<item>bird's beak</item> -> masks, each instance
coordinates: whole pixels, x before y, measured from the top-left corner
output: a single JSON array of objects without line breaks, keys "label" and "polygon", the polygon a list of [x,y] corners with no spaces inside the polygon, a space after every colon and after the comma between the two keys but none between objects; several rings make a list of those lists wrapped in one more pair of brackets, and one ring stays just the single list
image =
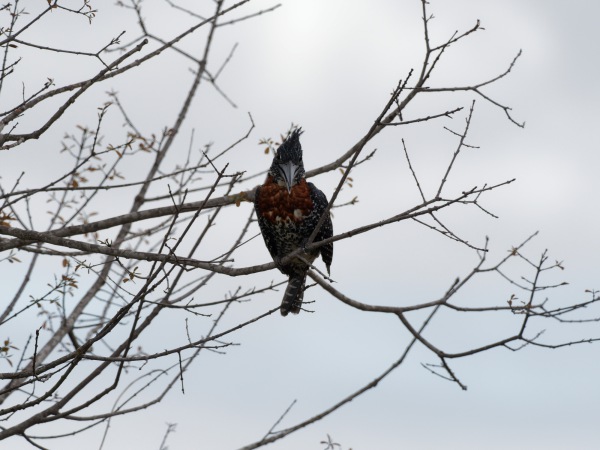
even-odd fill
[{"label": "bird's beak", "polygon": [[299,166],[290,161],[277,166],[283,177],[288,193],[291,193],[291,190],[294,184],[294,180],[297,172],[299,170]]}]

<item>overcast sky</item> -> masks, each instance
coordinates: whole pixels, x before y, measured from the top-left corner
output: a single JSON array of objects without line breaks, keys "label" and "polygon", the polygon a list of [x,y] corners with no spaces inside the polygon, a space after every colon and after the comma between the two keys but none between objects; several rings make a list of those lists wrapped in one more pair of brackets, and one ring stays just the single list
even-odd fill
[{"label": "overcast sky", "polygon": [[[490,236],[491,260],[501,259],[510,247],[540,229],[527,254],[534,260],[547,248],[552,259],[563,260],[565,268],[554,281],[570,281],[568,286],[548,293],[556,305],[585,300],[584,289],[598,288],[598,194],[600,94],[599,32],[600,2],[544,0],[430,0],[431,36],[434,43],[473,26],[478,18],[485,29],[449,49],[429,85],[433,87],[461,86],[488,80],[505,70],[520,49],[523,53],[511,74],[484,92],[512,109],[512,116],[527,125],[522,129],[508,121],[503,111],[478,96],[429,94],[406,111],[405,120],[476,102],[468,143],[478,147],[461,154],[450,187],[456,191],[515,178],[517,182],[489,194],[482,204],[500,219],[463,207],[443,216],[459,235],[479,246]],[[271,162],[255,145],[261,137],[277,137],[292,121],[305,129],[302,139],[307,170],[333,160],[365,134],[400,77],[421,66],[424,48],[419,0],[283,0],[283,5],[272,13],[220,30],[215,37],[213,71],[226,58],[233,44],[240,43],[219,84],[238,108],[234,109],[207,85],[193,106],[186,130],[196,128],[196,140],[224,147],[246,133],[250,111],[257,126],[248,142],[229,160],[232,170],[260,170]],[[328,434],[346,450],[513,449],[595,449],[598,445],[597,407],[600,402],[598,345],[588,345],[558,350],[525,349],[517,353],[499,349],[453,362],[453,367],[468,391],[428,373],[420,364],[438,362],[422,345],[413,350],[406,362],[377,387],[317,424],[269,448],[299,450],[325,448],[320,443]],[[356,312],[314,287],[306,296],[317,301],[314,313],[284,318],[274,316],[234,337],[240,344],[225,355],[205,354],[187,374],[185,395],[174,389],[160,406],[113,422],[105,449],[157,449],[167,421],[178,425],[168,441],[169,450],[234,449],[261,438],[292,401],[298,402],[281,426],[289,426],[329,406],[373,379],[397,358],[410,338],[391,317]],[[337,289],[368,304],[407,304],[439,298],[456,277],[463,277],[477,261],[474,252],[423,227],[402,223],[336,244],[332,272]],[[378,149],[377,158],[354,171],[354,188],[342,191],[340,202],[359,195],[358,205],[335,211],[334,226],[337,233],[387,217],[418,201],[418,193],[405,164],[401,143],[404,138],[426,192],[433,193],[458,141],[444,127],[460,131],[464,125],[465,112],[453,119],[387,130],[367,147]],[[65,128],[78,117],[91,122],[108,89],[117,88],[146,133],[157,132],[173,123],[173,114],[191,78],[187,63],[173,53],[154,63],[150,76],[139,81],[134,71],[119,85],[106,84],[92,92],[48,134],[46,145],[56,148]],[[79,24],[80,41],[66,35],[60,21],[37,28],[27,37],[36,42],[64,40],[71,45],[97,45],[126,29],[129,39],[137,35],[134,18],[120,10],[92,1],[99,11],[92,25]],[[451,352],[515,332],[518,321],[475,323],[446,316],[430,336]],[[30,177],[43,176],[56,160],[35,142],[18,153],[0,155],[2,182],[8,184],[25,164]],[[464,292],[469,305],[506,301],[513,291],[508,285],[485,279]],[[149,24],[166,39],[182,28],[177,15],[159,15],[165,7],[152,0],[144,11]],[[540,323],[534,331],[548,328],[543,338],[548,342],[600,336],[597,327],[563,327]],[[83,76],[50,59],[42,65],[60,86]],[[235,264],[248,265],[269,261],[261,241],[256,240]],[[337,172],[313,180],[329,197],[339,179]],[[252,205],[246,204],[228,214],[244,221]],[[251,2],[244,10],[248,13],[275,3],[262,0]],[[183,44],[197,52],[205,45],[194,36]],[[279,291],[262,300],[272,307],[280,301]],[[79,442],[53,447],[49,448],[83,448]],[[96,449],[100,430],[88,435]],[[273,271],[258,280],[282,279]],[[41,163],[30,169],[31,157]],[[129,203],[112,207],[126,211]],[[181,146],[187,148],[187,137],[181,137]],[[14,448],[29,448],[14,440]]]}]

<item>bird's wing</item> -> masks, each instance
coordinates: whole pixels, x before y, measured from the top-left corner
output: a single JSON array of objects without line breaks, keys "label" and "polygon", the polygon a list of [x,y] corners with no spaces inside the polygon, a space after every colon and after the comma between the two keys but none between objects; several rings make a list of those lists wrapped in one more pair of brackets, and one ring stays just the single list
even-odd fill
[{"label": "bird's wing", "polygon": [[[315,210],[317,213],[317,221],[321,216],[329,203],[324,193],[320,190],[312,183],[308,183],[310,190],[312,199],[315,206]],[[315,241],[318,241],[329,238],[333,236],[333,229],[331,217],[328,211],[326,218],[318,232]],[[333,254],[333,243],[329,243],[320,247],[320,252],[323,260],[326,265],[328,272],[332,262]]]},{"label": "bird's wing", "polygon": [[269,226],[266,219],[260,214],[258,206],[258,202],[260,190],[260,187],[257,187],[255,194],[255,199],[254,206],[257,219],[266,247],[274,260],[278,255],[277,246],[275,238],[272,232],[269,228]]}]

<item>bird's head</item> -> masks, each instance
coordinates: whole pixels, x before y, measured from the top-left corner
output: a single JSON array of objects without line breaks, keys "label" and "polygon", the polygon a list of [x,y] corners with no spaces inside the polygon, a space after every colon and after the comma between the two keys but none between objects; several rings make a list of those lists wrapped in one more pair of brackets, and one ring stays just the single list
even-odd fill
[{"label": "bird's head", "polygon": [[304,176],[305,172],[302,157],[302,150],[299,137],[302,132],[301,128],[297,128],[286,139],[277,150],[270,169],[269,174],[273,179],[277,183],[281,186],[286,188],[289,194],[293,186],[298,183]]}]

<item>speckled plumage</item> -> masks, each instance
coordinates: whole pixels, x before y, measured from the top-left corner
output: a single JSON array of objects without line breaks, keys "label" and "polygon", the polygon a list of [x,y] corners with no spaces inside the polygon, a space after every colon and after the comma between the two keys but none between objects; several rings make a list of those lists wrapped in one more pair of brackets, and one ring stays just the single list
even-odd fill
[{"label": "speckled plumage", "polygon": [[[296,128],[278,149],[264,184],[257,189],[255,200],[255,207],[259,224],[266,246],[281,272],[289,276],[289,281],[281,305],[281,312],[284,316],[291,312],[297,314],[301,308],[308,266],[307,262],[312,263],[320,253],[329,273],[333,255],[333,243],[327,244],[304,255],[306,262],[298,258],[284,265],[280,264],[281,259],[296,249],[303,247],[315,228],[328,203],[325,194],[304,178],[304,170],[302,158],[302,151],[299,139],[302,130]],[[333,236],[331,216],[328,212],[326,219],[319,230],[314,242]]]}]

